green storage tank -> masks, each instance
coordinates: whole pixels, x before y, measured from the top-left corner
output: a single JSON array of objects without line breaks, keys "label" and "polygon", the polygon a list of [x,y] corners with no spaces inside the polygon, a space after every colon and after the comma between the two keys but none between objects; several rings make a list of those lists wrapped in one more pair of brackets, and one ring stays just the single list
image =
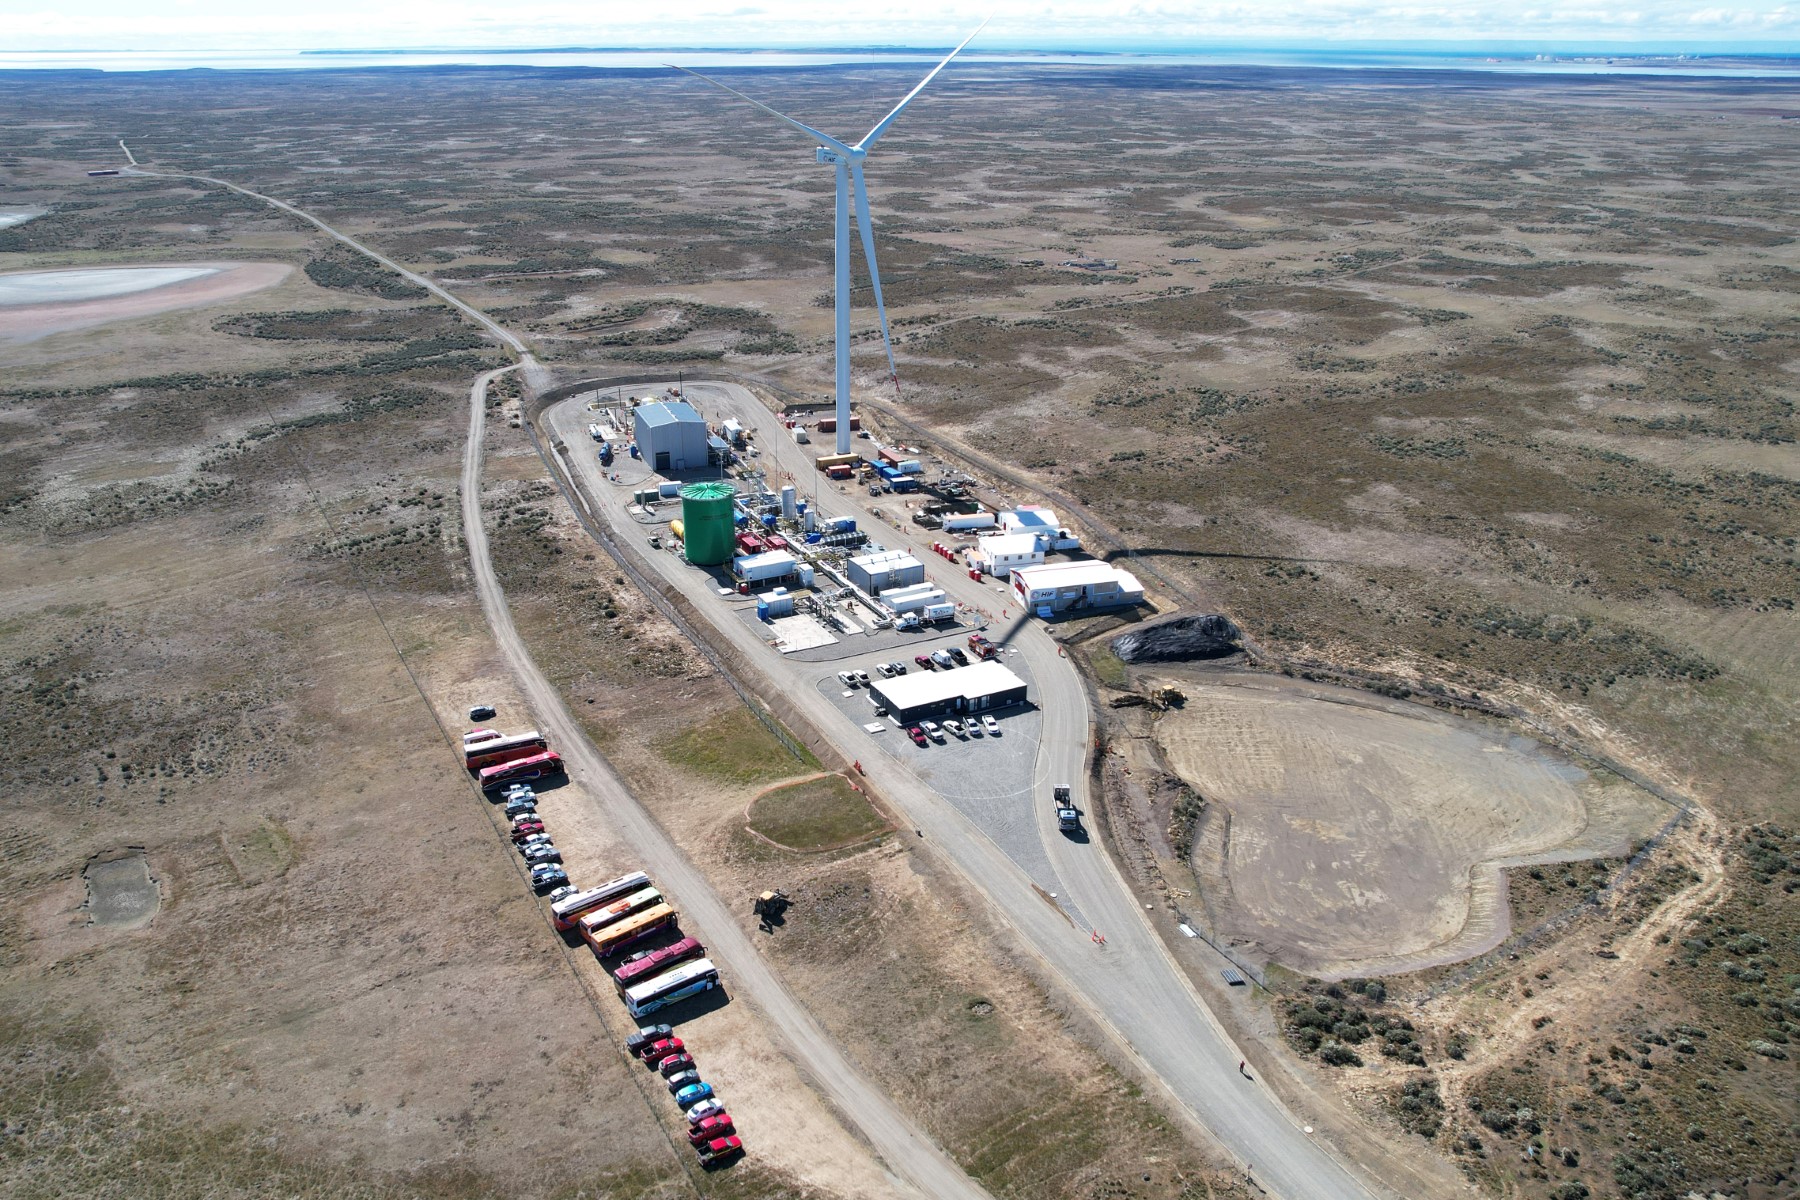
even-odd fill
[{"label": "green storage tank", "polygon": [[736,491],[728,484],[718,480],[686,485],[680,492],[686,558],[692,563],[703,566],[719,566],[730,561],[735,551],[734,500]]}]

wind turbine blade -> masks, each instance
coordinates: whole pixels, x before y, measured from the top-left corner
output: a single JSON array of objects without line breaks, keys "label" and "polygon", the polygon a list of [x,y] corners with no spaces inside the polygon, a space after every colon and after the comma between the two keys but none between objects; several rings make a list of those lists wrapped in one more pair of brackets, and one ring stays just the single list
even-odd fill
[{"label": "wind turbine blade", "polygon": [[857,221],[866,263],[868,267],[890,370],[890,377],[897,380],[897,373],[876,260],[868,198],[860,160],[852,159],[850,166],[853,179]]},{"label": "wind turbine blade", "polygon": [[879,122],[869,132],[857,145],[857,149],[868,150],[907,106],[956,55],[973,40],[992,19],[991,13],[977,29],[947,55]]},{"label": "wind turbine blade", "polygon": [[671,68],[698,78],[760,109],[846,156],[852,156],[854,152],[851,147],[834,138],[781,113],[767,105],[703,74],[672,64],[666,64]]}]

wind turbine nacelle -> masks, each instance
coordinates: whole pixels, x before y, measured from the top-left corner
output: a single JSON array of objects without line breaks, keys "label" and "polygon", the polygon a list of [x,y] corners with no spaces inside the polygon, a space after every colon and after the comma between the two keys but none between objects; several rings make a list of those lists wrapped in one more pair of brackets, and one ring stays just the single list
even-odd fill
[{"label": "wind turbine nacelle", "polygon": [[819,164],[835,165],[840,159],[836,152],[825,146],[820,146],[815,148],[815,159]]}]

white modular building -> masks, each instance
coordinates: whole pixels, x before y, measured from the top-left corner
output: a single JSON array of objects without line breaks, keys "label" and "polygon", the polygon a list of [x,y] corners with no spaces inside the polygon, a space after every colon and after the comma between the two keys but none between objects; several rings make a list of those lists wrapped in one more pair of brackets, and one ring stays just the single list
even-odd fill
[{"label": "white modular building", "polygon": [[656,471],[702,470],[709,465],[710,431],[701,416],[685,401],[642,403],[634,410],[634,437],[642,460]]},{"label": "white modular building", "polygon": [[1000,578],[1008,578],[1016,568],[1044,563],[1045,546],[1037,535],[1030,533],[1007,533],[979,537],[972,556],[976,566],[987,573]]},{"label": "white modular building", "polygon": [[794,555],[786,551],[768,551],[758,554],[736,557],[733,562],[733,571],[738,578],[751,583],[778,581],[797,574],[798,561]]},{"label": "white modular building", "polygon": [[921,610],[928,606],[943,604],[946,599],[945,592],[930,583],[921,583],[910,587],[884,590],[879,595],[880,602],[896,614]]},{"label": "white modular building", "polygon": [[889,589],[900,588],[923,583],[925,579],[924,565],[916,558],[902,551],[883,551],[849,559],[846,565],[846,575],[850,582],[871,597]]},{"label": "white modular building", "polygon": [[1028,611],[1039,615],[1138,604],[1144,601],[1144,588],[1134,575],[1103,562],[1091,560],[1071,563],[1053,563],[1016,568],[1012,575],[1012,587],[1015,597]]},{"label": "white modular building", "polygon": [[1000,526],[1006,533],[1029,533],[1039,537],[1046,550],[1079,550],[1080,542],[1071,530],[1061,526],[1054,511],[1042,506],[1021,506],[1017,510],[999,513]]}]

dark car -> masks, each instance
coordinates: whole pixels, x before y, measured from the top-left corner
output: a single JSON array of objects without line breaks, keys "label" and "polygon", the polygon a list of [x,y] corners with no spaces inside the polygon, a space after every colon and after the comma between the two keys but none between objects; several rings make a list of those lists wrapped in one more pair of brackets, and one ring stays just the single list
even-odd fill
[{"label": "dark car", "polygon": [[967,654],[960,648],[953,647],[948,649],[947,653],[955,662],[959,666],[968,666],[970,661]]},{"label": "dark car", "polygon": [[468,711],[468,716],[471,721],[480,721],[494,718],[497,714],[497,710],[492,704],[480,703],[471,707]]},{"label": "dark car", "polygon": [[541,891],[569,883],[567,872],[560,866],[548,863],[540,863],[532,867],[530,877],[533,888]]},{"label": "dark car", "polygon": [[671,1037],[673,1032],[672,1027],[666,1023],[640,1028],[626,1038],[625,1045],[628,1052],[636,1054],[651,1044]]},{"label": "dark car", "polygon": [[674,1073],[667,1077],[667,1086],[672,1096],[687,1088],[702,1083],[699,1071],[692,1068]]},{"label": "dark car", "polygon": [[536,797],[534,793],[513,796],[507,800],[503,811],[509,818],[518,816],[528,812],[536,813]]}]

